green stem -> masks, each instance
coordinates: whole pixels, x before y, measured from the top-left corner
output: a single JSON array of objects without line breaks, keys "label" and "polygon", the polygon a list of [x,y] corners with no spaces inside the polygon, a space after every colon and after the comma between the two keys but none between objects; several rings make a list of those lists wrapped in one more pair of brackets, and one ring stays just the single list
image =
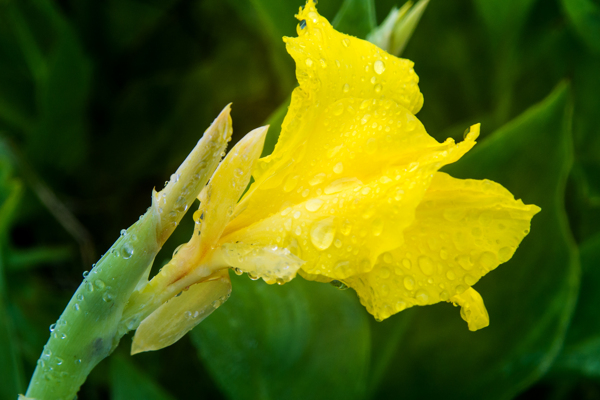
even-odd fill
[{"label": "green stem", "polygon": [[28,398],[39,400],[72,400],[92,369],[115,349],[121,338],[128,331],[118,330],[125,308],[132,294],[146,283],[150,269],[156,255],[216,168],[231,136],[230,109],[228,105],[206,132],[197,145],[160,193],[153,192],[152,205],[144,215],[122,235],[87,275],[73,296],[57,322],[51,329],[51,335],[38,362],[26,394]]}]

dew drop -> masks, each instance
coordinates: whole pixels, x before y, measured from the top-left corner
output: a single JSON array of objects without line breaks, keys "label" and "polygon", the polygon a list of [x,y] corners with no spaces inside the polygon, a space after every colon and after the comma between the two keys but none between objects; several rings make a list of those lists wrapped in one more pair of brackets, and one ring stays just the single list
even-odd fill
[{"label": "dew drop", "polygon": [[107,302],[112,302],[114,300],[112,294],[108,293],[110,292],[105,292],[102,297],[103,301]]},{"label": "dew drop", "polygon": [[325,250],[330,247],[333,242],[335,234],[335,230],[333,226],[334,221],[333,217],[329,217],[313,224],[310,231],[310,236],[312,244],[319,250]]},{"label": "dew drop", "polygon": [[347,83],[343,85],[343,91],[344,93],[348,93],[350,89],[349,83],[348,85]]},{"label": "dew drop", "polygon": [[336,239],[334,242],[335,247],[337,248],[341,248],[342,246],[342,241],[340,239]]},{"label": "dew drop", "polygon": [[418,258],[418,263],[419,267],[424,274],[429,276],[430,274],[431,276],[434,270],[434,265],[432,261],[429,257],[423,255]]},{"label": "dew drop", "polygon": [[121,251],[120,251],[122,259],[130,259],[132,256],[134,252],[133,248],[132,247],[129,243],[124,243],[121,247]]},{"label": "dew drop", "polygon": [[330,284],[340,290],[345,290],[349,288],[346,284],[338,280],[334,280],[330,282]]},{"label": "dew drop", "polygon": [[466,270],[470,270],[473,268],[473,264],[470,257],[467,255],[461,255],[456,257],[456,260],[461,267]]},{"label": "dew drop", "polygon": [[313,63],[312,59],[308,58],[305,61],[306,66],[311,67],[312,67]]},{"label": "dew drop", "polygon": [[500,249],[498,253],[498,257],[501,263],[508,261],[512,256],[514,254],[515,248],[509,247],[504,247]]},{"label": "dew drop", "polygon": [[89,271],[84,271],[83,274],[82,273],[84,279],[88,277],[89,275]]},{"label": "dew drop", "polygon": [[51,324],[49,328],[50,332],[53,332],[56,328],[56,324]]},{"label": "dew drop", "polygon": [[443,246],[442,249],[440,251],[440,257],[442,260],[446,260],[448,257],[448,252]]},{"label": "dew drop", "polygon": [[480,264],[485,271],[489,271],[497,266],[497,258],[496,254],[493,253],[488,251],[489,252],[485,252],[480,256],[479,261]]},{"label": "dew drop", "polygon": [[326,177],[326,174],[324,173],[320,173],[318,174],[317,174],[312,178],[309,180],[309,184],[312,186],[318,185],[324,181]]},{"label": "dew drop", "polygon": [[381,75],[385,70],[385,64],[380,60],[376,60],[374,64],[374,70],[377,74]]},{"label": "dew drop", "polygon": [[341,163],[337,163],[334,167],[333,170],[336,174],[340,174],[342,173],[344,168],[343,163],[339,162]]},{"label": "dew drop", "polygon": [[350,43],[350,40],[348,38],[344,38],[342,41],[342,42],[345,47],[349,47]]},{"label": "dew drop", "polygon": [[340,231],[343,235],[348,236],[350,233],[352,229],[352,226],[349,220],[345,220],[340,229]]},{"label": "dew drop", "polygon": [[382,85],[378,83],[374,87],[374,89],[376,93],[380,93],[382,89]]},{"label": "dew drop", "polygon": [[94,281],[94,285],[98,290],[102,290],[104,289],[106,285],[105,284],[101,279],[98,279]]},{"label": "dew drop", "polygon": [[414,288],[415,283],[414,279],[410,276],[406,276],[403,281],[404,285],[407,290],[413,290]]},{"label": "dew drop", "polygon": [[343,103],[339,102],[334,105],[332,112],[335,116],[339,116],[342,114],[343,114],[345,108]]},{"label": "dew drop", "polygon": [[456,279],[456,277],[455,273],[451,270],[449,270],[446,274],[447,279],[452,281],[452,280]]},{"label": "dew drop", "polygon": [[308,211],[313,212],[317,211],[322,205],[323,203],[323,201],[319,199],[309,199],[309,200],[305,202],[305,207]]},{"label": "dew drop", "polygon": [[384,224],[383,220],[380,218],[376,218],[372,223],[372,232],[374,236],[380,236],[383,230]]},{"label": "dew drop", "polygon": [[234,268],[234,271],[236,275],[241,276],[243,273],[243,271],[239,268]]},{"label": "dew drop", "polygon": [[296,186],[298,182],[298,176],[291,176],[293,177],[289,177],[286,181],[283,188],[284,192],[291,192]]},{"label": "dew drop", "polygon": [[382,279],[386,279],[389,278],[390,274],[389,268],[383,267],[381,269],[380,267],[379,275]]},{"label": "dew drop", "polygon": [[470,275],[466,275],[464,278],[464,282],[469,286],[473,286],[477,281],[476,278]]},{"label": "dew drop", "polygon": [[426,290],[422,289],[421,289],[416,292],[415,297],[417,301],[418,304],[423,305],[427,304],[429,300],[429,295]]},{"label": "dew drop", "polygon": [[412,265],[411,261],[407,258],[405,258],[402,260],[402,264],[406,269],[410,269]]}]

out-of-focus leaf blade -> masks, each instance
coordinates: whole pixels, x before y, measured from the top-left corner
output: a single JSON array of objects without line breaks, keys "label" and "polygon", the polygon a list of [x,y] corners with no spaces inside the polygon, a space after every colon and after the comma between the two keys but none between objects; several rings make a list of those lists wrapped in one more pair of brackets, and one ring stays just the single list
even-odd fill
[{"label": "out-of-focus leaf blade", "polygon": [[0,375],[2,384],[0,384],[0,399],[11,399],[24,390],[24,382],[23,371],[16,337],[12,319],[9,314],[6,278],[6,255],[9,244],[8,233],[22,194],[22,187],[21,182],[13,179],[9,175],[12,168],[4,159],[0,159]]},{"label": "out-of-focus leaf blade", "polygon": [[600,53],[600,4],[591,0],[561,0],[566,13],[578,34],[588,47],[597,53]]},{"label": "out-of-focus leaf blade", "polygon": [[536,0],[473,0],[476,8],[481,16],[490,34],[493,43],[497,44],[502,41],[510,41],[516,38],[520,32]]},{"label": "out-of-focus leaf blade", "polygon": [[332,22],[333,27],[337,30],[344,33],[355,36],[359,38],[365,39],[369,33],[375,29],[376,25],[375,5],[374,0],[345,0]]},{"label": "out-of-focus leaf blade", "polygon": [[175,399],[166,392],[150,378],[123,357],[115,355],[110,359],[111,393],[111,400],[173,400]]},{"label": "out-of-focus leaf blade", "polygon": [[580,246],[580,253],[582,273],[581,286],[576,309],[562,350],[553,366],[553,373],[567,372],[578,373],[591,377],[600,378],[600,318],[598,318],[598,306],[600,302],[600,292],[598,288],[600,284],[600,233],[584,243]]},{"label": "out-of-focus leaf blade", "polygon": [[546,99],[491,135],[448,170],[451,175],[461,178],[491,179],[500,183],[525,202],[539,205],[543,210],[533,218],[531,230],[511,260],[483,278],[475,287],[481,294],[490,314],[490,326],[477,332],[469,332],[458,311],[449,305],[442,304],[418,310],[404,341],[400,346],[388,369],[387,379],[381,387],[381,394],[403,393],[411,398],[482,399],[510,398],[537,380],[547,369],[562,345],[577,293],[579,274],[577,251],[570,235],[563,203],[566,179],[572,164],[571,123],[571,110],[568,85],[562,83]]},{"label": "out-of-focus leaf blade", "polygon": [[231,299],[192,332],[192,338],[206,367],[230,399],[331,399],[335,398],[360,399],[364,395],[369,354],[369,331],[366,314],[353,293],[341,292],[329,285],[306,281],[299,277],[281,287],[268,285],[263,282],[252,282],[246,277],[232,277],[233,288]]}]

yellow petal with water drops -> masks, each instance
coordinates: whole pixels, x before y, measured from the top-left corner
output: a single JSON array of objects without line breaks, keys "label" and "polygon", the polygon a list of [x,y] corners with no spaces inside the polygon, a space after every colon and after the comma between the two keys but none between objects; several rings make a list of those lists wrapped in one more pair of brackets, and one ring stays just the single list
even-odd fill
[{"label": "yellow petal with water drops", "polygon": [[414,222],[404,232],[404,244],[398,248],[381,255],[372,271],[343,280],[347,285],[355,289],[368,311],[380,321],[411,306],[433,304],[463,293],[484,275],[510,259],[522,240],[529,232],[531,217],[541,210],[537,206],[524,204],[499,184],[486,180],[459,180],[438,171],[417,209]]},{"label": "yellow petal with water drops", "polygon": [[[320,275],[333,279],[344,279],[356,274],[370,271],[379,255],[402,245],[404,239],[403,232],[414,220],[415,210],[422,199],[436,170],[449,161],[454,161],[472,146],[477,133],[475,129],[465,142],[455,145],[452,141],[442,144],[433,141],[434,145],[424,148],[420,146],[412,151],[410,157],[399,156],[400,165],[394,165],[393,157],[375,167],[348,164],[351,177],[342,175],[334,181],[312,189],[308,196],[289,192],[283,194],[287,199],[276,213],[262,219],[257,218],[254,222],[223,237],[219,243],[243,243],[261,247],[274,245],[287,248],[295,255],[306,262],[301,268],[307,277]],[[251,193],[250,200],[267,204],[271,197],[282,196],[275,191],[266,197],[260,189]],[[303,167],[302,163],[298,168],[299,174]],[[249,213],[247,207],[243,214]],[[383,150],[382,160],[386,156]]]},{"label": "yellow petal with water drops", "polygon": [[209,183],[200,194],[201,208],[194,213],[195,227],[191,240],[177,249],[169,263],[164,266],[157,275],[140,290],[133,294],[124,315],[124,323],[134,326],[150,311],[192,284],[206,279],[213,273],[215,268],[222,268],[226,265],[215,264],[205,258],[207,252],[211,251],[229,220],[233,209],[249,182],[253,165],[260,155],[268,127],[260,127],[249,133],[233,147],[214,173]]},{"label": "yellow petal with water drops", "polygon": [[227,300],[231,292],[231,284],[227,269],[218,273],[209,280],[191,286],[179,295],[166,302],[141,322],[133,338],[131,354],[154,350],[158,350],[173,344],[186,334]]},{"label": "yellow petal with water drops", "polygon": [[211,261],[216,264],[225,265],[233,267],[237,272],[241,271],[247,273],[251,279],[256,279],[261,278],[266,282],[270,284],[276,283],[281,284],[288,282],[294,278],[298,270],[305,262],[291,253],[289,249],[274,245],[264,246],[239,242],[235,243],[226,243],[214,252]]},{"label": "yellow petal with water drops", "polygon": [[480,294],[471,287],[464,292],[451,298],[450,301],[457,304],[461,307],[460,315],[468,324],[469,330],[474,331],[487,327],[489,324],[489,316]]},{"label": "yellow petal with water drops", "polygon": [[294,90],[290,107],[283,124],[279,140],[272,155],[260,160],[254,175],[257,180],[269,169],[281,162],[285,164],[291,152],[295,152],[306,136],[322,134],[313,129],[314,122],[325,110],[341,99],[388,99],[408,109],[411,114],[417,114],[423,103],[423,97],[418,88],[418,78],[413,69],[413,62],[395,57],[366,41],[335,31],[328,21],[318,14],[314,1],[309,0],[296,17],[301,21],[298,27],[298,38],[284,38],[287,50],[296,62],[296,74],[300,87]]},{"label": "yellow petal with water drops", "polygon": [[200,230],[200,246],[198,251],[202,255],[208,250],[212,248],[223,232],[233,213],[234,209],[250,180],[252,170],[262,151],[268,127],[264,126],[251,131],[238,142],[221,163],[208,184],[203,190],[198,197],[201,203],[200,208],[202,219]]},{"label": "yellow petal with water drops", "polygon": [[[314,124],[315,134],[307,135],[302,145],[290,154],[290,160],[280,168],[275,168],[252,185],[236,209],[236,217],[226,229],[225,235],[291,207],[295,207],[311,199],[331,195],[365,185],[376,186],[376,181],[385,186],[374,190],[383,190],[398,183],[420,187],[422,191],[428,186],[432,170],[455,161],[473,146],[479,133],[479,125],[474,125],[464,141],[457,145],[450,139],[443,143],[439,143],[428,135],[420,121],[403,107],[390,100],[372,100],[342,99],[324,112]],[[336,111],[338,106],[342,106],[340,111]]]}]

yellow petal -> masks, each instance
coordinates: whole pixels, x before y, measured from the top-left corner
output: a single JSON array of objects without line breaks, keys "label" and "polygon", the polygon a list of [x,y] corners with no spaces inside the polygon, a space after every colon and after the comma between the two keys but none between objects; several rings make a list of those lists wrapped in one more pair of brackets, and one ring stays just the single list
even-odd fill
[{"label": "yellow petal", "polygon": [[531,218],[541,209],[534,205],[525,205],[499,184],[485,180],[460,180],[443,173],[436,173],[434,178],[421,203],[417,208],[414,223],[404,231],[404,245],[390,252],[381,255],[372,271],[343,280],[347,285],[355,289],[367,310],[380,320],[411,306],[433,304],[463,293],[484,275],[510,259],[520,243],[529,231]]},{"label": "yellow petal", "polygon": [[[399,157],[400,166],[393,166],[393,158],[375,167],[369,166],[349,165],[349,170],[366,181],[353,177],[342,177],[322,188],[321,184],[315,185],[322,193],[313,190],[307,198],[297,193],[285,193],[257,190],[250,197],[250,203],[261,201],[264,209],[272,197],[283,196],[287,201],[280,211],[233,232],[221,239],[221,244],[240,242],[264,247],[275,245],[288,248],[293,254],[306,262],[301,269],[308,275],[320,275],[333,279],[344,279],[353,275],[370,271],[379,255],[403,245],[403,232],[413,221],[415,211],[430,183],[435,171],[442,165],[459,157],[473,145],[475,132],[466,141],[458,145],[451,142],[418,148],[407,158]],[[249,213],[248,207],[242,215]],[[417,160],[408,164],[408,160]]]},{"label": "yellow petal", "polygon": [[474,331],[487,327],[489,324],[489,316],[480,294],[471,287],[461,294],[452,297],[450,300],[455,303],[461,306],[461,316],[468,324],[469,330]]},{"label": "yellow petal", "polygon": [[254,175],[257,180],[272,166],[285,160],[290,151],[295,151],[306,136],[315,134],[312,125],[323,111],[341,99],[388,99],[406,108],[413,114],[417,113],[423,104],[423,98],[418,87],[418,78],[414,71],[412,62],[392,56],[369,42],[335,31],[327,20],[318,14],[313,1],[308,1],[297,17],[300,21],[297,38],[284,38],[287,50],[296,62],[296,75],[301,86],[294,90],[290,107],[283,124],[280,138],[272,155],[260,160]]},{"label": "yellow petal", "polygon": [[215,275],[213,279],[190,286],[187,290],[162,305],[155,311],[142,321],[135,334],[133,340],[131,354],[154,350],[159,350],[176,342],[227,300],[231,291],[231,284],[229,278],[228,271],[225,270]]},{"label": "yellow petal", "polygon": [[[417,179],[412,174],[415,169],[420,169],[418,173],[427,174],[426,169],[437,168],[455,161],[473,146],[479,133],[479,125],[473,126],[465,141],[456,146],[451,138],[441,144],[428,135],[420,121],[403,107],[390,100],[372,100],[342,99],[324,112],[313,125],[311,135],[298,131],[297,136],[306,138],[300,147],[289,152],[285,165],[278,165],[253,184],[236,209],[235,218],[225,231],[224,236],[289,207],[296,206],[312,198],[336,193],[376,181]],[[341,112],[335,110],[341,105]],[[409,170],[407,176],[404,170]]]},{"label": "yellow petal", "polygon": [[268,126],[264,126],[250,132],[236,144],[216,170],[209,183],[200,194],[199,199],[201,203],[200,210],[202,217],[202,224],[196,228],[201,230],[199,251],[201,255],[207,250],[212,248],[223,232],[233,213],[234,209],[250,180],[252,170],[262,151]]},{"label": "yellow petal", "polygon": [[235,243],[226,243],[219,249],[215,251],[214,258],[218,258],[222,261],[213,260],[219,264],[231,266],[237,270],[245,272],[253,279],[261,278],[266,282],[270,284],[276,283],[281,284],[288,282],[294,278],[298,270],[305,262],[293,254],[288,249],[277,246],[264,246],[248,244],[240,242]]},{"label": "yellow petal", "polygon": [[[134,325],[150,312],[185,288],[210,276],[216,268],[221,268],[226,265],[213,265],[210,260],[205,259],[206,253],[212,249],[229,219],[233,209],[249,182],[253,165],[260,155],[268,127],[262,127],[252,131],[233,147],[213,175],[210,182],[200,194],[201,203],[200,210],[194,214],[196,225],[191,240],[179,248],[166,266],[140,291],[134,293],[125,311],[124,322]],[[203,214],[203,221],[199,216]]]}]

